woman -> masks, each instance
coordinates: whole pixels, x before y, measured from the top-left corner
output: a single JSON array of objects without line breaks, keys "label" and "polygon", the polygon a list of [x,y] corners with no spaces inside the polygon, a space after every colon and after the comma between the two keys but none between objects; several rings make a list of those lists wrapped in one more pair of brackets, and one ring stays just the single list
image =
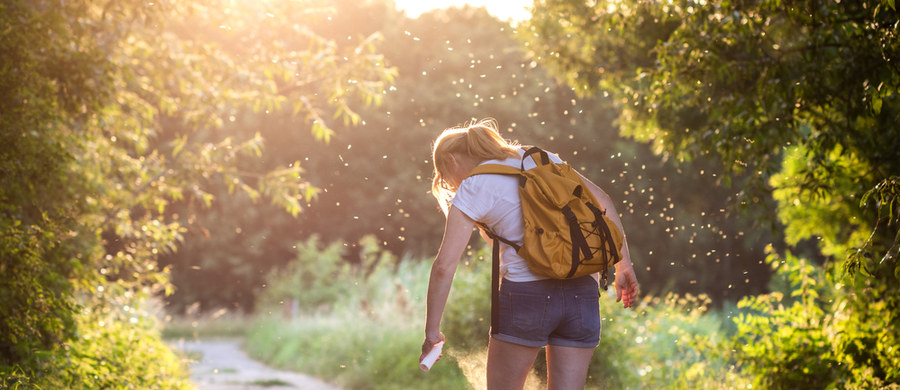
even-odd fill
[{"label": "woman", "polygon": [[[547,346],[548,384],[549,389],[583,389],[594,348],[598,345],[600,329],[598,274],[567,280],[548,279],[531,272],[524,260],[505,244],[501,244],[500,324],[490,339],[487,366],[487,386],[490,390],[522,388],[528,373],[541,347]],[[428,288],[425,339],[422,348],[422,357],[436,344],[444,340],[440,323],[456,269],[476,221],[485,224],[499,235],[515,242],[522,239],[524,232],[517,178],[503,175],[485,174],[468,177],[469,172],[481,163],[496,163],[519,167],[524,152],[520,146],[508,142],[501,137],[493,120],[488,119],[462,127],[447,129],[436,140],[433,150],[433,159],[435,168],[432,191],[446,215],[446,225],[441,245],[432,267]],[[627,308],[635,303],[638,287],[627,245],[623,243],[620,260],[615,266],[615,285],[618,300]],[[613,222],[623,231],[618,215],[609,196],[594,184],[581,177]],[[589,297],[581,306],[563,304]],[[561,162],[557,156],[551,155],[554,162]]]}]

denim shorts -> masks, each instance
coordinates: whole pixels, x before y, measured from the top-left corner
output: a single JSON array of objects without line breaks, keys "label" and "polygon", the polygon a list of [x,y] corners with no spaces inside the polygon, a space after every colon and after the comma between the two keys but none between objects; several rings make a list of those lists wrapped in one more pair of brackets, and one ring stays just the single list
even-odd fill
[{"label": "denim shorts", "polygon": [[549,279],[527,282],[512,282],[506,279],[501,283],[499,301],[499,324],[493,337],[499,340],[530,347],[542,347],[548,345],[569,347],[592,348],[599,344],[601,325],[599,309],[599,293],[597,281],[591,275],[569,280]]}]

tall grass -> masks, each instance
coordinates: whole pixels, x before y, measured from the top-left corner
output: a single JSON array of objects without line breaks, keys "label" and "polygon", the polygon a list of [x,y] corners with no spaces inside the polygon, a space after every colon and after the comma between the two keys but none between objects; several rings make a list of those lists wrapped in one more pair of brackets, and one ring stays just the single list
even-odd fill
[{"label": "tall grass", "polygon": [[[447,340],[443,358],[428,374],[418,370],[417,361],[423,336],[426,293],[430,261],[409,259],[399,260],[370,245],[356,269],[350,267],[316,282],[316,286],[336,293],[324,301],[320,290],[301,307],[301,315],[293,319],[271,314],[259,315],[250,326],[246,347],[252,356],[276,366],[317,376],[349,389],[479,389],[484,387],[484,370],[490,318],[490,254],[485,250],[469,252],[457,272],[442,325]],[[601,300],[601,312],[604,318],[601,342],[594,355],[586,388],[643,389],[713,389],[746,388],[747,382],[728,362],[728,338],[723,329],[721,315],[707,312],[708,299],[673,296],[663,298],[646,298],[634,309],[625,309],[612,298]],[[269,284],[280,294],[267,294],[259,306],[273,308],[270,313],[281,313],[277,308],[286,300],[304,293],[304,285],[297,281],[308,280],[316,271],[314,265],[324,261],[340,262],[339,252],[317,244],[304,246],[305,254],[290,269],[296,275],[273,274]],[[527,384],[528,388],[542,388],[546,369],[542,353]]]},{"label": "tall grass", "polygon": [[347,389],[404,389],[465,388],[465,380],[460,370],[448,354],[428,374],[418,370],[418,356],[423,334],[424,296],[428,281],[421,278],[428,273],[428,264],[406,261],[394,266],[387,265],[378,268],[364,281],[349,281],[340,297],[335,297],[336,306],[325,308],[319,306],[292,320],[286,320],[279,314],[260,315],[251,327],[246,345],[249,354],[272,365],[313,375],[336,383]]},{"label": "tall grass", "polygon": [[593,388],[629,389],[747,389],[749,381],[733,368],[730,358],[730,337],[726,334],[721,313],[708,311],[709,299],[702,297],[670,295],[664,298],[647,297],[634,309],[625,309],[616,302],[612,290],[609,299],[601,299],[601,311],[603,318],[603,327],[601,341],[593,357],[588,384]]}]

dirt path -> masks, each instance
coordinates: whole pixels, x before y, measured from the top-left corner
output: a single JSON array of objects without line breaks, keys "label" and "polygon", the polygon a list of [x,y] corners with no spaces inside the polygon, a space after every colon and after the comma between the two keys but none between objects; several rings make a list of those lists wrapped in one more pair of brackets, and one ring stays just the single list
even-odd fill
[{"label": "dirt path", "polygon": [[170,344],[176,348],[185,352],[190,357],[195,360],[191,365],[191,378],[196,385],[198,390],[270,390],[277,389],[328,390],[341,390],[335,386],[318,379],[298,373],[282,371],[271,368],[251,359],[247,355],[240,347],[240,342],[236,340],[211,340],[209,341],[175,341]]}]

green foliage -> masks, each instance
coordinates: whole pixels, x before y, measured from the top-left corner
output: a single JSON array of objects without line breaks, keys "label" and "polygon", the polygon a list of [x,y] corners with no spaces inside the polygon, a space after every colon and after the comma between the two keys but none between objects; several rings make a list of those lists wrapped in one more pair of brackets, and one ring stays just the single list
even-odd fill
[{"label": "green foliage", "polygon": [[39,352],[32,355],[32,360],[26,365],[7,367],[0,366],[0,375],[5,381],[0,387],[16,389],[64,389],[83,390],[105,388],[147,388],[194,389],[193,385],[188,379],[186,361],[172,351],[161,339],[155,320],[142,310],[127,306],[115,307],[95,307],[76,313],[78,338],[68,343],[66,348],[51,352]]},{"label": "green foliage", "polygon": [[[870,252],[882,253],[893,244],[890,236],[878,233],[878,229],[890,229],[897,225],[890,213],[893,186],[887,181],[858,197],[870,184],[858,173],[872,171],[864,159],[839,147],[826,156],[829,170],[818,169],[810,171],[827,190],[817,194],[802,190],[800,182],[807,179],[803,172],[808,168],[811,154],[800,146],[787,150],[782,172],[771,179],[775,197],[779,203],[779,217],[784,225],[787,242],[793,244],[805,239],[817,238],[819,247],[824,254],[839,258],[850,255],[847,261],[827,263],[823,270],[796,269],[787,265],[804,262],[786,254],[784,270],[778,271],[790,277],[793,288],[781,291],[792,296],[814,296],[818,290],[840,292],[818,304],[814,300],[785,311],[768,310],[772,322],[786,322],[787,317],[794,316],[796,320],[819,321],[823,329],[804,333],[790,333],[781,338],[773,338],[768,348],[791,351],[798,348],[793,344],[804,342],[826,351],[813,349],[805,361],[843,367],[840,369],[814,366],[821,370],[835,373],[840,376],[823,378],[824,382],[867,387],[873,383],[895,383],[900,380],[896,367],[900,360],[900,355],[893,346],[900,342],[897,319],[900,314],[900,306],[896,294],[900,281],[900,267],[891,256],[891,249],[881,259]],[[873,222],[865,215],[870,209],[864,204],[875,195],[877,213],[888,212],[887,218],[880,217]],[[796,280],[798,275],[815,280],[820,290],[812,289]],[[863,248],[857,248],[858,243],[865,243]]]},{"label": "green foliage", "polygon": [[[742,200],[734,191],[714,186],[722,171],[701,158],[680,166],[653,154],[649,146],[617,136],[612,98],[580,97],[530,58],[515,37],[518,27],[502,23],[481,8],[467,7],[432,11],[412,20],[386,1],[329,0],[330,10],[308,20],[312,31],[335,42],[337,52],[351,52],[369,36],[380,32],[385,39],[379,46],[386,62],[396,67],[398,73],[384,92],[381,106],[362,106],[356,111],[364,119],[355,127],[332,122],[335,133],[329,144],[321,144],[307,131],[296,131],[297,120],[289,106],[264,114],[239,111],[218,131],[246,140],[260,130],[266,138],[263,166],[282,167],[300,160],[303,178],[321,190],[294,220],[280,208],[254,202],[246,195],[227,196],[227,185],[209,186],[209,195],[216,199],[213,207],[205,209],[184,201],[168,206],[171,212],[194,217],[176,253],[163,255],[162,265],[171,265],[175,293],[166,299],[176,312],[197,304],[206,312],[225,307],[252,312],[255,294],[262,292],[265,274],[297,257],[293,244],[315,235],[326,242],[339,241],[348,243],[342,258],[354,264],[362,249],[356,244],[362,236],[374,235],[383,248],[415,257],[431,255],[438,246],[444,220],[428,190],[432,169],[429,149],[438,131],[473,117],[495,117],[503,127],[504,136],[555,151],[602,187],[615,199],[627,231],[641,231],[629,237],[643,290],[649,293],[707,293],[715,305],[763,290],[770,270],[758,261],[764,254],[759,243],[775,240],[770,232],[753,224],[756,218],[738,219],[727,211],[727,203]],[[708,197],[697,197],[694,188],[703,188]]]},{"label": "green foliage", "polygon": [[[897,263],[896,259],[900,250],[900,229],[896,228],[900,225],[900,176],[892,176],[877,184],[864,194],[860,201],[860,207],[866,207],[871,199],[875,206],[877,217],[875,221],[876,226],[872,233],[861,247],[851,253],[846,265],[847,270],[853,273],[861,267],[863,263],[873,258],[871,249],[881,247],[889,247],[883,257],[877,261],[879,265],[888,265],[892,262]],[[880,243],[874,242],[882,236],[876,234],[878,228],[895,228],[897,232],[892,242]],[[894,267],[894,276],[900,281],[900,264]]]},{"label": "green foliage", "polygon": [[[620,104],[623,115],[621,123],[628,134],[654,142],[658,151],[689,159],[715,152],[728,170],[771,173],[778,169],[778,149],[790,142],[814,145],[811,153],[826,153],[839,143],[854,149],[866,150],[873,160],[887,162],[894,154],[897,136],[892,123],[897,116],[896,104],[880,104],[886,110],[875,110],[874,95],[893,99],[900,77],[890,64],[900,46],[890,27],[898,17],[880,1],[823,4],[790,1],[712,2],[675,1],[670,3],[597,1],[589,4],[572,0],[540,1],[533,13],[535,17],[520,34],[536,56],[558,76],[567,77],[570,85],[583,93],[611,93]],[[555,42],[567,42],[561,51],[556,49]],[[861,68],[870,70],[862,73],[852,71]]]},{"label": "green foliage", "polygon": [[594,354],[589,373],[588,388],[652,389],[657,388],[682,389],[745,388],[748,381],[743,373],[734,369],[731,363],[726,334],[723,328],[721,314],[709,311],[709,297],[670,294],[663,298],[646,298],[635,309],[624,309],[614,298],[610,289],[610,296],[602,297],[600,304],[603,318],[603,327],[600,344]]},{"label": "green foliage", "polygon": [[[66,385],[60,387],[75,389],[90,389],[116,387],[147,388],[153,387],[166,388],[193,388],[187,377],[186,363],[162,341],[153,319],[145,315],[126,312],[119,316],[101,315],[86,315],[80,327],[80,336],[77,341],[69,345],[68,361],[60,367],[59,377],[54,380]],[[52,382],[43,387],[53,388]]]},{"label": "green foliage", "polygon": [[[379,36],[372,36],[349,52],[338,52],[337,47],[299,23],[315,3],[282,1],[239,3],[225,0],[202,3],[89,2],[13,1],[0,4],[0,46],[5,56],[0,71],[0,181],[0,288],[0,368],[50,382],[52,388],[150,387],[179,379],[183,372],[168,369],[163,355],[167,349],[140,319],[105,318],[110,307],[132,307],[150,294],[171,292],[165,269],[156,262],[159,255],[175,250],[194,220],[193,211],[177,213],[171,207],[176,201],[210,208],[220,188],[239,189],[252,199],[263,198],[295,215],[317,192],[302,176],[299,164],[260,165],[265,137],[258,133],[243,137],[230,137],[221,130],[236,113],[275,110],[288,101],[302,102],[293,112],[304,126],[326,135],[331,120],[359,121],[351,108],[360,99],[377,103],[381,85],[394,75],[374,48]],[[293,29],[293,34],[257,28],[271,18]],[[156,358],[162,371],[140,369]],[[110,343],[83,341],[97,332]]]},{"label": "green foliage", "polygon": [[[347,389],[381,389],[402,388],[419,389],[463,387],[465,382],[449,357],[427,375],[419,370],[417,361],[422,335],[421,315],[424,311],[424,300],[429,263],[406,261],[396,263],[391,255],[378,249],[370,237],[363,244],[367,268],[360,267],[353,271],[336,253],[342,245],[336,244],[321,246],[315,238],[303,245],[300,256],[288,267],[297,274],[274,277],[270,282],[264,295],[260,308],[271,307],[270,300],[288,296],[297,297],[312,294],[313,298],[302,300],[300,317],[292,320],[281,319],[277,309],[258,316],[249,333],[246,344],[251,355],[276,366],[306,373],[335,382]],[[310,290],[304,275],[322,280],[319,290]],[[323,263],[333,263],[331,269]],[[322,259],[312,264],[311,259]]]},{"label": "green foliage", "polygon": [[[277,311],[258,315],[245,344],[252,355],[277,366],[326,378],[348,388],[478,388],[482,382],[489,328],[490,294],[489,248],[485,245],[467,253],[456,275],[441,328],[447,339],[443,359],[426,375],[415,366],[422,337],[422,322],[430,263],[423,261],[377,262],[367,278],[358,278],[349,273],[338,274],[334,281],[345,289],[325,289],[333,295],[323,300],[325,306],[309,306],[295,319],[278,319]],[[750,381],[734,368],[720,314],[708,312],[709,298],[670,295],[663,299],[646,299],[634,310],[622,308],[612,297],[602,297],[601,305],[604,321],[601,342],[592,361],[587,388],[619,388],[626,389],[657,388],[680,389],[711,388],[745,388]],[[293,278],[287,277],[272,281],[268,288],[279,291],[311,292],[299,286]],[[297,262],[316,255],[336,261],[329,246],[309,245]],[[545,370],[544,362],[538,361],[536,370]]]},{"label": "green foliage", "polygon": [[[0,4],[0,49],[4,54],[4,64],[0,69],[0,139],[0,276],[0,366],[21,364],[25,372],[30,372],[36,361],[33,351],[51,351],[75,335],[75,313],[79,308],[73,295],[78,283],[92,283],[95,278],[87,267],[98,240],[91,236],[93,226],[78,219],[89,207],[79,200],[85,184],[69,169],[74,160],[70,147],[68,118],[79,115],[85,107],[94,107],[105,99],[92,79],[94,53],[69,44],[64,38],[81,31],[80,26],[61,25],[56,12],[36,13],[30,5],[20,0]],[[77,68],[67,73],[61,67],[65,63],[72,63]],[[67,5],[61,9],[79,15],[79,8]]]},{"label": "green foliage", "polygon": [[738,326],[735,342],[737,359],[742,369],[755,376],[754,385],[764,388],[825,388],[847,374],[844,366],[836,358],[831,345],[833,334],[838,330],[833,328],[834,318],[823,311],[824,303],[833,300],[821,268],[788,254],[783,257],[771,252],[766,261],[777,270],[777,277],[785,279],[787,290],[743,299],[737,307],[750,310],[735,319]]},{"label": "green foliage", "polygon": [[161,336],[166,340],[194,340],[217,339],[239,339],[244,337],[248,332],[251,320],[243,314],[220,309],[219,311],[203,316],[194,315],[188,316],[166,316],[162,324]]},{"label": "green foliage", "polygon": [[[900,134],[898,130],[900,73],[894,65],[900,55],[900,43],[893,27],[899,19],[892,1],[825,2],[773,1],[672,2],[544,0],[536,4],[533,19],[520,34],[536,58],[582,94],[610,94],[618,105],[623,134],[652,143],[656,153],[686,161],[711,158],[726,171],[720,182],[738,184],[738,205],[774,206],[787,243],[797,250],[812,242],[825,261],[822,274],[790,266],[786,272],[815,279],[816,290],[796,285],[790,291],[837,291],[827,303],[801,299],[785,309],[778,306],[781,299],[771,295],[745,301],[763,314],[749,316],[739,332],[748,343],[748,371],[758,376],[757,383],[777,388],[815,386],[863,387],[898,384],[896,351],[900,305],[895,293],[900,285],[900,264],[896,260],[898,229],[893,179],[900,173]],[[774,323],[780,328],[775,332],[764,328]],[[804,370],[821,376],[802,377]],[[775,204],[765,201],[771,194]]]},{"label": "green foliage", "polygon": [[[784,225],[785,239],[789,245],[796,245],[802,240],[819,237],[818,247],[824,255],[839,258],[849,254],[854,244],[865,241],[867,234],[872,228],[868,219],[856,200],[868,186],[864,176],[857,174],[871,169],[866,162],[856,154],[838,146],[825,156],[829,168],[820,167],[808,172],[808,168],[815,163],[810,161],[811,155],[807,148],[798,146],[786,149],[781,172],[772,176],[769,182],[773,192],[773,196],[779,205],[778,216]],[[803,182],[808,181],[810,175],[815,177],[820,186],[829,190],[811,191],[804,188]]]},{"label": "green foliage", "polygon": [[[456,273],[441,324],[447,343],[447,349],[460,349],[464,351],[475,351],[487,347],[488,337],[490,326],[491,310],[490,299],[492,250],[489,245],[480,245],[478,250],[471,249],[465,256]],[[474,239],[481,241],[480,237]]]},{"label": "green foliage", "polygon": [[868,316],[893,315],[881,302],[873,302],[867,317],[856,314],[844,296],[854,291],[839,283],[833,286],[834,274],[829,274],[822,268],[789,253],[783,256],[775,254],[771,249],[766,261],[777,271],[776,285],[783,286],[772,293],[743,299],[738,306],[747,310],[735,320],[738,326],[734,340],[735,358],[742,370],[754,376],[754,385],[763,388],[897,388],[895,365],[897,361],[895,331],[876,328],[872,325],[879,324]]},{"label": "green foliage", "polygon": [[268,276],[265,290],[261,293],[259,299],[263,309],[271,309],[296,302],[300,310],[307,311],[333,306],[335,297],[348,296],[348,300],[357,298],[357,294],[348,294],[348,283],[357,288],[379,267],[396,263],[396,259],[390,254],[381,250],[373,237],[364,237],[359,244],[362,249],[358,262],[351,263],[343,259],[344,245],[336,242],[324,247],[318,238],[314,236],[304,242],[297,244],[297,258],[283,267],[273,269]]},{"label": "green foliage", "polygon": [[326,317],[307,317],[302,320],[287,323],[274,319],[260,319],[253,329],[247,343],[249,352],[254,356],[276,366],[306,373],[335,382],[345,389],[403,389],[465,388],[465,379],[461,377],[459,370],[447,356],[427,374],[419,370],[417,362],[421,338],[420,332],[415,332],[406,318],[384,319],[376,322],[364,316],[344,312]]},{"label": "green foliage", "polygon": [[[882,1],[822,4],[790,1],[728,2],[595,2],[591,4],[560,0],[540,2],[522,37],[541,61],[560,77],[569,77],[569,84],[585,93],[612,93],[622,112],[620,119],[625,134],[654,143],[656,152],[686,160],[712,155],[728,173],[750,172],[740,200],[746,204],[757,204],[769,190],[764,182],[780,168],[782,149],[800,144],[810,155],[800,186],[805,191],[819,192],[831,189],[817,172],[832,174],[828,156],[837,146],[865,160],[872,169],[860,181],[872,185],[898,172],[898,160],[897,103],[884,103],[895,98],[900,76],[891,63],[900,51],[900,44],[890,27],[898,18]],[[563,40],[582,49],[556,51],[554,43]],[[727,183],[731,175],[721,176]]]},{"label": "green foliage", "polygon": [[31,360],[31,351],[43,349],[52,349],[60,342],[73,336],[74,321],[73,314],[77,306],[71,295],[72,287],[66,278],[64,270],[47,271],[41,257],[52,250],[41,250],[42,243],[51,233],[42,232],[39,226],[33,225],[23,229],[17,221],[11,226],[4,226],[0,234],[0,250],[3,254],[0,270],[6,275],[16,275],[15,279],[3,277],[0,286],[0,332],[3,336],[0,340],[0,355],[3,359],[1,365],[13,362]]}]

